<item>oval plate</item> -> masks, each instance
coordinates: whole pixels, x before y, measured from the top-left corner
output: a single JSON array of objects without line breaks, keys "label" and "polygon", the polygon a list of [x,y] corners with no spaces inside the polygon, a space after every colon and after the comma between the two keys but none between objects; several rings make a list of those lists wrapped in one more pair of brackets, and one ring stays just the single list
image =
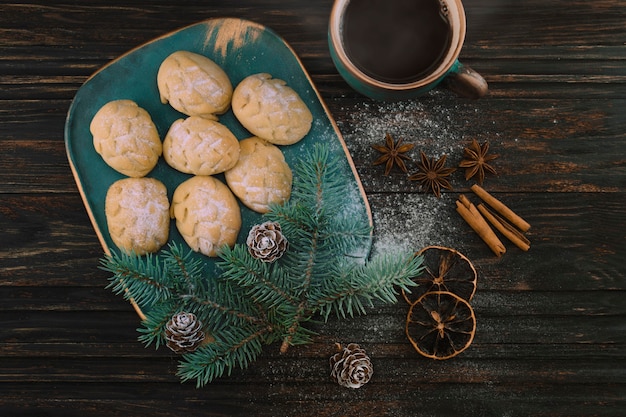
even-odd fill
[{"label": "oval plate", "polygon": [[[104,208],[106,193],[111,184],[124,176],[109,167],[95,151],[89,125],[96,112],[109,101],[119,99],[131,99],[150,113],[162,139],[174,121],[185,116],[166,104],[161,104],[155,76],[161,63],[170,54],[179,50],[186,50],[207,56],[223,68],[235,86],[248,75],[264,72],[283,80],[297,92],[312,112],[314,121],[311,130],[305,138],[293,145],[280,147],[291,167],[319,141],[328,144],[331,154],[338,156],[342,175],[349,192],[345,202],[353,212],[372,225],[371,211],[364,191],[343,138],[301,62],[288,44],[273,31],[255,23],[239,19],[225,18],[208,20],[184,28],[156,39],[129,52],[108,64],[90,77],[78,91],[69,109],[65,127],[65,145],[70,165],[88,214],[105,253],[117,250],[109,235]],[[190,177],[169,167],[162,158],[148,177],[158,178],[167,187],[170,200],[177,185]],[[237,243],[244,243],[249,229],[262,221],[262,216],[240,204],[242,212],[242,226]],[[219,118],[240,140],[252,136],[239,123],[230,110]],[[170,241],[185,243],[172,222],[170,229]],[[372,245],[371,238],[364,247],[354,248],[353,252],[367,257]],[[211,270],[215,272],[215,259],[198,254]],[[134,305],[142,318],[141,306]]]}]

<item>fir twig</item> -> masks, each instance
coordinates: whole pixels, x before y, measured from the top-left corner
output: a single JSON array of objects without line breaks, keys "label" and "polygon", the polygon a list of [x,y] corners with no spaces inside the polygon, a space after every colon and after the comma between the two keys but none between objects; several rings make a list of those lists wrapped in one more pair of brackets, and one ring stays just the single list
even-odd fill
[{"label": "fir twig", "polygon": [[184,356],[178,367],[178,374],[184,382],[195,378],[197,387],[202,386],[225,374],[230,375],[232,370],[236,366],[244,369],[257,358],[261,352],[264,342],[263,337],[272,330],[268,328],[261,328],[255,331],[247,333],[243,330],[238,328],[222,329],[214,341],[203,346],[194,352]]},{"label": "fir twig", "polygon": [[267,323],[263,319],[237,310],[220,304],[216,302],[209,299],[201,299],[197,297],[189,297],[188,300],[198,305],[208,309],[216,310],[221,314],[228,315],[255,325],[261,325]]},{"label": "fir twig", "polygon": [[310,343],[315,333],[305,326],[318,314],[327,319],[333,313],[341,317],[363,314],[376,300],[386,303],[396,302],[399,289],[408,289],[421,268],[421,259],[412,255],[401,255],[377,257],[368,262],[353,251],[369,244],[372,230],[367,219],[345,210],[346,192],[339,165],[326,146],[316,145],[312,152],[295,166],[292,196],[286,204],[273,206],[264,219],[278,222],[290,248],[281,258],[270,264],[252,257],[244,244],[222,249],[217,265],[221,271],[220,276],[209,276],[205,264],[186,247],[173,243],[158,256],[139,256],[114,253],[102,261],[102,268],[113,274],[109,286],[114,292],[135,300],[148,311],[138,338],[147,345],[155,344],[157,348],[164,343],[164,328],[172,315],[183,311],[195,314],[202,323],[208,341],[193,352],[184,354],[177,373],[183,381],[195,379],[198,387],[231,372],[234,367],[245,368],[261,354],[264,345],[280,342],[281,353],[290,346]]},{"label": "fir twig", "polygon": [[[273,308],[281,303],[297,304],[297,300],[284,290],[284,280],[277,271],[270,273],[271,264],[259,262],[250,255],[246,248],[241,245],[236,245],[234,249],[224,247],[219,256],[223,260],[217,264],[223,269],[222,279],[227,280],[241,288],[246,289],[248,295],[269,308]],[[269,276],[274,276],[273,280],[268,279]]]},{"label": "fir twig", "polygon": [[316,304],[312,306],[322,314],[326,320],[332,312],[341,317],[352,317],[356,314],[366,314],[365,302],[369,307],[373,305],[373,300],[376,299],[384,303],[396,303],[398,290],[407,290],[411,287],[416,285],[412,278],[420,274],[423,269],[422,257],[414,256],[410,254],[385,254],[376,257],[366,264],[344,272],[337,270],[336,279],[327,281],[328,286],[326,291],[329,295],[316,300]]},{"label": "fir twig", "polygon": [[113,274],[106,288],[110,288],[115,294],[122,295],[127,300],[133,299],[140,306],[151,305],[162,299],[170,298],[170,283],[168,271],[164,270],[162,266],[154,256],[148,255],[143,258],[134,254],[112,251],[110,255],[102,259],[100,268]]},{"label": "fir twig", "polygon": [[152,309],[145,314],[146,318],[142,321],[142,327],[137,329],[140,335],[137,339],[147,347],[154,343],[157,350],[165,341],[164,333],[166,324],[175,313],[179,311],[180,308],[177,303],[172,300],[168,302],[164,301],[154,305]]}]

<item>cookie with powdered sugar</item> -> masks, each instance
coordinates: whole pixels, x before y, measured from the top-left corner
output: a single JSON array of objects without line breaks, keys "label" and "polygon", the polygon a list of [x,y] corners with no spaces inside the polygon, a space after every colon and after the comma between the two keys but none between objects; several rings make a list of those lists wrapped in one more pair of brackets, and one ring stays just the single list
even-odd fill
[{"label": "cookie with powdered sugar", "polygon": [[217,64],[206,56],[187,51],[176,51],[167,57],[160,65],[157,75],[157,84],[162,104],[168,103],[176,110],[189,116],[199,116],[211,119],[217,119],[217,115],[222,114],[229,109],[232,96],[233,88],[229,78],[225,71]]},{"label": "cookie with powdered sugar", "polygon": [[186,119],[179,119],[171,125],[163,143],[163,155],[166,162],[171,166],[181,172],[197,175],[212,175],[221,173],[233,167],[238,160],[240,151],[239,142],[232,132],[224,125],[216,121],[206,119],[196,116],[192,116]]},{"label": "cookie with powdered sugar", "polygon": [[297,142],[303,138],[310,130],[313,118],[310,111],[299,95],[282,80],[274,78],[268,73],[259,73],[247,77],[238,84],[233,93],[232,102],[232,108],[236,117],[245,128],[254,135],[276,145],[289,145]]},{"label": "cookie with powdered sugar", "polygon": [[188,245],[195,251],[211,257],[217,256],[219,249],[225,245],[232,247],[236,241],[242,222],[240,209],[236,199],[227,186],[214,177],[208,176],[195,176],[180,184],[174,192],[170,212],[171,217],[176,219],[176,227]]},{"label": "cookie with powdered sugar", "polygon": [[163,183],[153,178],[144,177],[140,178],[127,178],[116,181],[108,189],[105,200],[105,214],[110,237],[119,248],[126,252],[141,255],[158,251],[168,240],[170,220],[169,211],[170,207],[166,188]]},{"label": "cookie with powdered sugar", "polygon": [[283,155],[282,151],[276,146],[258,137],[252,137],[240,141],[240,155],[237,164],[225,173],[226,182],[234,194],[240,199],[243,204],[252,210],[261,213],[265,213],[269,211],[271,204],[282,204],[290,198],[292,188],[293,174]]},{"label": "cookie with powdered sugar", "polygon": [[93,136],[93,144],[96,151],[108,165],[117,171],[129,177],[142,177],[146,175],[155,167],[162,152],[162,144],[156,127],[147,111],[137,105],[134,101],[122,99],[109,102],[100,108],[94,116],[90,124],[90,131]]}]

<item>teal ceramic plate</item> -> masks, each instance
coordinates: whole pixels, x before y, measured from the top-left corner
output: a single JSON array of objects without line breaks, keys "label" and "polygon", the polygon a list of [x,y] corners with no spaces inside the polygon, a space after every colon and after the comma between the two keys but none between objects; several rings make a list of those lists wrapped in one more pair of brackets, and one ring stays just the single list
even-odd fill
[{"label": "teal ceramic plate", "polygon": [[[109,185],[124,177],[109,167],[95,151],[89,126],[94,114],[107,102],[118,99],[131,99],[149,112],[162,139],[175,120],[185,116],[160,101],[156,81],[159,65],[168,55],[178,50],[186,50],[207,56],[223,68],[235,86],[248,75],[263,72],[269,73],[275,78],[282,79],[300,95],[314,116],[314,123],[308,135],[297,144],[280,147],[291,167],[318,142],[327,143],[332,153],[340,156],[341,172],[349,191],[346,204],[371,225],[371,212],[363,189],[342,137],[306,71],[290,46],[272,30],[251,22],[238,19],[227,18],[207,20],[166,35],[137,48],[113,61],[97,72],[79,89],[68,112],[65,129],[66,149],[76,182],[97,235],[106,253],[117,249],[109,236],[104,209],[104,201]],[[175,187],[190,176],[169,168],[162,157],[157,166],[148,176],[161,180],[168,189],[170,201]],[[262,220],[261,215],[242,206],[243,225],[237,242],[244,243],[250,227]],[[250,136],[230,111],[220,117],[220,122],[226,124],[239,140]],[[172,222],[170,240],[185,243]],[[355,248],[356,252],[367,255],[371,246],[371,240],[364,248]],[[205,259],[209,267],[214,268],[215,259],[198,255]]]}]

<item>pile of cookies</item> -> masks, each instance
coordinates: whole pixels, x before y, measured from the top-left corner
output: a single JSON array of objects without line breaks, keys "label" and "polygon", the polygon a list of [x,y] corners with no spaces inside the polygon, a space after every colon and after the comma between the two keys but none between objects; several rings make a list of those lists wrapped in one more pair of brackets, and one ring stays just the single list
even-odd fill
[{"label": "pile of cookies", "polygon": [[[90,125],[95,150],[109,166],[127,177],[112,184],[108,190],[105,201],[105,213],[111,239],[122,250],[142,255],[159,250],[168,240],[171,218],[186,242],[194,250],[212,258],[223,245],[234,246],[242,223],[238,201],[256,212],[265,213],[271,204],[285,202],[291,195],[292,173],[279,146],[296,143],[308,134],[312,124],[312,114],[298,94],[283,81],[265,73],[253,74],[242,80],[234,89],[226,72],[209,58],[189,51],[175,51],[160,64],[156,80],[161,101],[186,116],[173,122],[162,141],[149,113],[132,100],[122,99],[109,102],[98,110]],[[165,185],[157,179],[147,177],[162,156],[169,166],[191,176],[175,189],[170,203]],[[218,117],[231,109],[236,118],[252,135],[239,141],[228,127],[220,123]],[[224,174],[225,183],[216,178],[215,174]]]}]

